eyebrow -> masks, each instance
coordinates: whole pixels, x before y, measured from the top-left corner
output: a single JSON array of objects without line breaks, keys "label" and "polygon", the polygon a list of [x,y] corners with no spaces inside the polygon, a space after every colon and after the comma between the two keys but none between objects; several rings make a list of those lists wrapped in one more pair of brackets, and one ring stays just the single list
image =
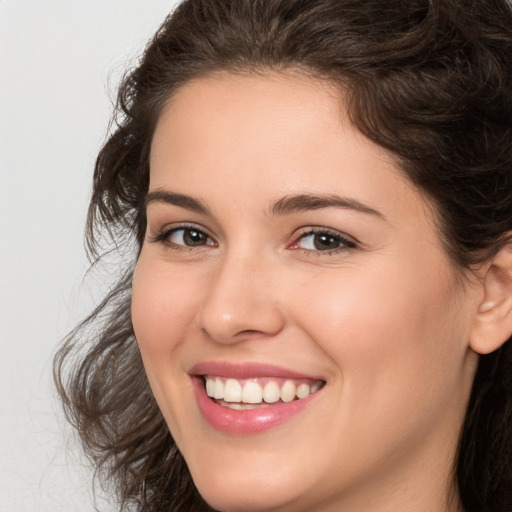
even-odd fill
[{"label": "eyebrow", "polygon": [[208,208],[198,200],[190,196],[163,190],[157,190],[150,192],[146,195],[144,202],[146,208],[153,203],[164,203],[176,206],[199,213],[205,214],[209,214]]},{"label": "eyebrow", "polygon": [[[344,197],[334,194],[321,195],[309,194],[298,194],[284,197],[274,202],[270,209],[270,213],[274,216],[279,216],[332,207],[350,209],[362,213],[376,216],[382,219],[385,219],[384,215],[379,211],[353,199]],[[173,205],[199,213],[204,214],[210,214],[209,209],[200,201],[188,195],[162,190],[155,190],[147,194],[144,201],[146,209],[150,204],[157,203],[163,203]]]},{"label": "eyebrow", "polygon": [[364,204],[354,199],[344,197],[334,194],[321,195],[307,194],[298,194],[284,197],[275,202],[271,208],[272,215],[284,215],[299,212],[333,207],[349,209],[362,213],[376,216],[382,219],[385,219],[384,215],[379,211]]}]

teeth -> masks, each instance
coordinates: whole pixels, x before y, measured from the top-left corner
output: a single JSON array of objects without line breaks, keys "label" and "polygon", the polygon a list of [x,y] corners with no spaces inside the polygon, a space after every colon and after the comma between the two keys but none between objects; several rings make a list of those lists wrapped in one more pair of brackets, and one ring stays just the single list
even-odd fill
[{"label": "teeth", "polygon": [[213,395],[215,399],[223,399],[224,397],[224,384],[220,378],[216,378],[214,382],[214,395]]},{"label": "teeth", "polygon": [[296,387],[294,383],[290,381],[286,381],[282,388],[281,389],[281,400],[284,402],[290,402],[295,399],[296,391]]},{"label": "teeth", "polygon": [[277,402],[280,398],[280,389],[278,385],[275,381],[270,381],[263,387],[263,400],[268,403],[273,403]]},{"label": "teeth", "polygon": [[313,393],[319,390],[322,386],[322,382],[318,381],[319,382],[314,383],[311,387],[310,393],[312,394]]},{"label": "teeth", "polygon": [[263,398],[263,392],[262,388],[258,383],[249,381],[244,386],[242,392],[241,401],[245,403],[252,404],[261,403]]},{"label": "teeth", "polygon": [[228,402],[242,402],[242,389],[240,384],[237,380],[233,379],[228,379],[224,386],[224,400]]},{"label": "teeth", "polygon": [[227,402],[223,400],[219,402],[221,403],[219,404],[225,407],[237,410],[249,410],[253,409],[269,407],[269,405],[264,403],[260,404],[249,404],[243,403]]},{"label": "teeth", "polygon": [[[319,390],[323,386],[323,381],[316,381],[311,385],[305,382],[280,379],[271,379],[265,378],[259,379],[261,384],[254,379],[240,381],[233,378],[224,379],[219,377],[215,377],[205,376],[206,386],[206,392],[209,397],[223,401],[223,405],[229,404],[231,408],[240,409],[236,404],[268,404],[277,402],[280,400],[285,403],[290,402],[296,399],[302,399]],[[241,409],[248,409],[242,405]]]},{"label": "teeth", "polygon": [[304,383],[302,384],[301,384],[297,387],[297,391],[296,393],[298,398],[301,399],[306,397],[311,393],[309,385],[308,385]]},{"label": "teeth", "polygon": [[208,396],[213,398],[215,395],[215,380],[211,379],[207,379],[206,382],[206,391]]}]

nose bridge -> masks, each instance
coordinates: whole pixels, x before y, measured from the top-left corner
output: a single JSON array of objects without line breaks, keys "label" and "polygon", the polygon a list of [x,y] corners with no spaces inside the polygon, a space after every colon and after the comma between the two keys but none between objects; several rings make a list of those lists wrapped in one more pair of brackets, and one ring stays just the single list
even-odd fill
[{"label": "nose bridge", "polygon": [[227,343],[239,341],[247,336],[257,334],[269,336],[275,335],[282,329],[284,320],[279,305],[277,284],[273,278],[275,269],[270,260],[260,251],[256,252],[247,247],[225,252],[224,256],[219,262],[215,273],[209,283],[209,288],[206,294],[199,312],[199,320],[201,329],[207,333],[211,339],[221,343]]}]

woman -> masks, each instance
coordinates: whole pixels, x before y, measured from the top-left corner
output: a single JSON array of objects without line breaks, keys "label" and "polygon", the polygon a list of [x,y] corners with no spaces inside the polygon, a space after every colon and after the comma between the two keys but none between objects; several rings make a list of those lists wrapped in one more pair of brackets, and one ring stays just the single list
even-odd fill
[{"label": "woman", "polygon": [[[316,511],[512,511],[512,380],[510,376],[512,309],[512,13],[506,1],[458,1],[364,2],[332,0],[187,0],[176,9],[149,44],[138,68],[128,75],[120,89],[118,125],[98,155],[88,225],[88,244],[96,257],[105,228],[116,245],[135,243],[133,262],[107,298],[69,339],[56,358],[56,378],[67,412],[96,463],[115,484],[122,506],[134,505],[137,510]],[[82,339],[85,352],[66,379],[63,370]]]}]

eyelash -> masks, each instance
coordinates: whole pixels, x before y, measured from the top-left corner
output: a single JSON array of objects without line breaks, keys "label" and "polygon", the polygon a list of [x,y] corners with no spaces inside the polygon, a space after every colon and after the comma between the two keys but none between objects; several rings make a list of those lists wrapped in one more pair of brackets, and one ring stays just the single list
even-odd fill
[{"label": "eyelash", "polygon": [[[316,256],[326,255],[330,255],[357,248],[357,244],[352,240],[344,236],[338,231],[325,228],[308,228],[308,230],[300,234],[288,248],[296,250],[300,250],[308,255],[312,254]],[[306,249],[297,246],[298,242],[309,237],[314,237],[317,236],[326,236],[340,245],[332,249],[321,250],[319,249]]]},{"label": "eyelash", "polygon": [[[287,248],[294,250],[299,250],[307,255],[314,255],[318,257],[322,255],[329,255],[357,248],[357,244],[352,240],[343,236],[340,232],[334,230],[318,227],[320,228],[308,228],[308,230],[300,234]],[[183,224],[163,231],[159,234],[151,238],[151,242],[162,244],[166,249],[170,249],[176,251],[190,251],[207,246],[217,246],[217,244],[209,234],[203,229],[191,224]],[[298,246],[300,241],[314,236],[325,236],[340,245],[330,250],[312,249],[303,248]],[[206,243],[195,245],[187,245],[184,243],[177,243],[170,240],[171,235],[176,234],[182,230],[184,236],[188,232],[194,232],[205,237]]]},{"label": "eyelash", "polygon": [[[191,224],[181,224],[183,225],[178,225],[170,229],[164,230],[154,237],[150,238],[150,242],[159,243],[163,245],[165,249],[170,249],[176,251],[190,251],[207,246],[215,246],[217,245],[210,235],[203,229]],[[192,232],[202,235],[208,240],[212,241],[214,243],[207,243],[195,246],[191,245],[179,244],[171,241],[170,237],[174,234],[178,233],[179,231],[183,231],[183,236],[187,232],[191,233]]]}]

